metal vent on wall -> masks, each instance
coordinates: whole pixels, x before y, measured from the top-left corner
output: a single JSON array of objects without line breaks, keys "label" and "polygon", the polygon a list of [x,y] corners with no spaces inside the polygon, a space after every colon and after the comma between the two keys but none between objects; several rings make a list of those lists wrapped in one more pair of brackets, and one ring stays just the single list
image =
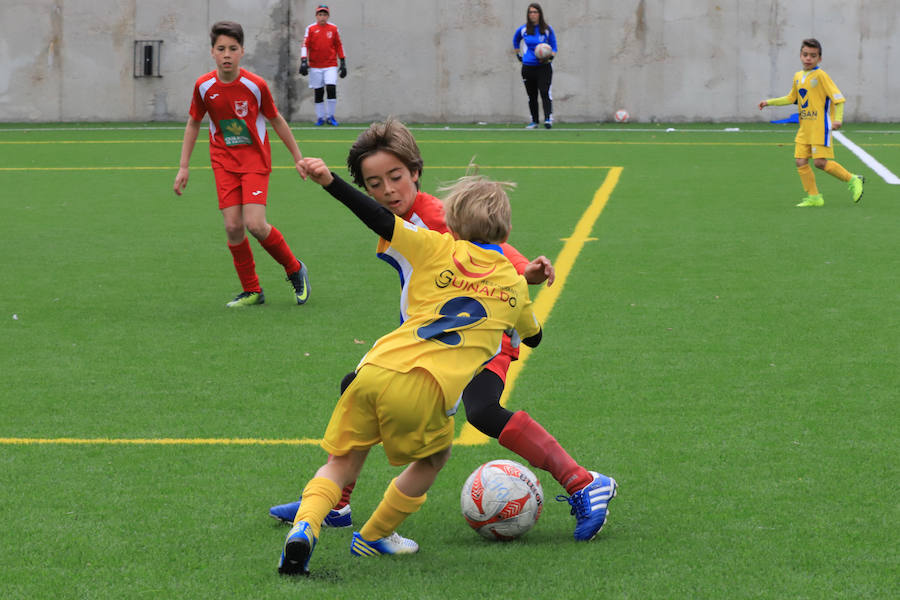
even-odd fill
[{"label": "metal vent on wall", "polygon": [[160,70],[160,57],[162,40],[136,40],[134,43],[134,77],[161,77]]}]

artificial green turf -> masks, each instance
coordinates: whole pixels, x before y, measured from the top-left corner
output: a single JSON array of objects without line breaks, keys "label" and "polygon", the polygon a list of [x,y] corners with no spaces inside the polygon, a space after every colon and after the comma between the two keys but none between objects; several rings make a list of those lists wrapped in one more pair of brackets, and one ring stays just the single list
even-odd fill
[{"label": "artificial green turf", "polygon": [[[429,191],[463,173],[472,156],[488,176],[515,181],[512,242],[526,254],[556,257],[612,165],[625,169],[547,320],[544,340],[517,381],[510,409],[527,409],[585,466],[616,477],[622,487],[605,530],[590,545],[572,542],[568,505],[552,501],[561,488],[541,471],[547,501],[542,519],[524,539],[504,546],[482,541],[458,515],[458,489],[474,466],[495,457],[516,458],[496,444],[458,447],[421,510],[400,529],[423,546],[417,556],[350,559],[348,531],[325,530],[305,580],[281,580],[274,571],[285,530],[265,515],[269,505],[293,499],[325,455],[310,445],[0,445],[0,595],[7,597],[366,597],[429,598],[589,596],[735,598],[886,598],[898,596],[898,390],[900,386],[898,194],[839,145],[837,160],[869,178],[864,199],[853,206],[843,184],[817,171],[825,208],[796,209],[802,191],[792,162],[792,128],[740,124],[742,132],[724,132],[724,125],[626,126],[531,131],[415,129],[426,163],[422,186]],[[197,144],[189,188],[182,198],[171,193],[181,128],[21,130],[6,124],[0,131],[4,217],[0,240],[7,291],[0,303],[0,438],[319,438],[341,380],[376,338],[396,324],[398,287],[394,273],[374,257],[373,235],[315,185],[299,181],[277,140],[268,215],[311,271],[311,301],[295,307],[282,270],[253,242],[267,305],[233,312],[222,307],[238,290],[215,201],[205,144]],[[338,170],[358,127],[295,131],[305,155],[321,155]],[[353,496],[355,519],[361,523],[378,502],[387,479],[396,474],[376,448]],[[845,133],[895,171],[900,171],[897,126],[855,125]]]}]

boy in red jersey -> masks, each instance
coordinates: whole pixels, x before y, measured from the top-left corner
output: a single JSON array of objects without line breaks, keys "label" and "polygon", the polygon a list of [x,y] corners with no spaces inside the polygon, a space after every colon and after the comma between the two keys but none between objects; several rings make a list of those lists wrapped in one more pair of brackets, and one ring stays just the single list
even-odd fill
[{"label": "boy in red jersey", "polygon": [[[479,431],[498,440],[500,445],[514,452],[536,467],[548,471],[570,495],[568,499],[576,516],[575,540],[590,540],[599,532],[606,520],[608,502],[616,493],[615,483],[609,478],[584,468],[570,456],[557,440],[525,411],[511,412],[499,404],[510,362],[518,358],[518,336],[503,335],[501,352],[484,365],[484,369],[474,376],[461,394],[467,420]],[[347,164],[353,180],[380,204],[401,218],[421,228],[449,233],[443,203],[437,198],[418,189],[424,161],[409,129],[393,118],[381,123],[374,123],[358,136],[348,155]],[[550,262],[544,255],[530,261],[506,242],[500,244],[504,255],[529,284],[552,283],[554,272]],[[388,248],[377,255],[397,269],[401,282],[401,320],[408,319],[408,285],[411,271],[408,264]],[[325,518],[326,526],[352,526],[349,498],[354,486],[353,481],[342,490],[342,498]],[[271,507],[269,516],[287,522],[293,522],[300,503],[293,502]],[[352,377],[351,373],[342,383],[342,390]]]},{"label": "boy in red jersey", "polygon": [[238,307],[262,304],[266,301],[255,270],[255,264],[245,227],[272,257],[284,267],[287,279],[292,284],[297,304],[304,304],[309,297],[308,268],[296,258],[279,230],[266,221],[266,207],[268,183],[271,170],[271,152],[266,127],[267,119],[292,156],[298,173],[305,178],[306,171],[302,155],[288,125],[277,109],[266,82],[255,74],[239,67],[244,53],[242,26],[236,22],[222,21],[214,24],[210,32],[211,52],[217,68],[199,78],[195,83],[189,118],[185,129],[179,167],[173,186],[176,194],[181,195],[188,182],[190,157],[196,142],[204,114],[209,114],[210,156],[216,183],[219,208],[223,214],[228,243],[243,291],[225,306]]},{"label": "boy in red jersey", "polygon": [[795,161],[798,173],[807,196],[796,207],[819,207],[824,205],[823,196],[818,190],[814,174],[808,163],[811,157],[815,167],[846,183],[853,201],[858,203],[862,196],[864,180],[862,176],[852,174],[834,160],[834,151],[832,141],[832,131],[842,127],[845,98],[830,77],[818,66],[822,58],[822,50],[820,42],[812,37],[801,42],[801,61],[803,69],[794,74],[792,90],[787,96],[762,100],[758,105],[760,110],[771,105],[797,104],[799,111],[799,126],[795,141]]},{"label": "boy in red jersey", "polygon": [[338,75],[343,79],[347,74],[345,58],[338,27],[328,21],[330,14],[328,6],[320,3],[316,10],[316,23],[311,24],[306,28],[301,49],[301,62],[299,73],[304,76],[309,75],[309,88],[314,89],[314,104],[317,118],[316,125],[320,126],[326,123],[333,126],[339,125],[334,116],[337,101],[336,88]]}]

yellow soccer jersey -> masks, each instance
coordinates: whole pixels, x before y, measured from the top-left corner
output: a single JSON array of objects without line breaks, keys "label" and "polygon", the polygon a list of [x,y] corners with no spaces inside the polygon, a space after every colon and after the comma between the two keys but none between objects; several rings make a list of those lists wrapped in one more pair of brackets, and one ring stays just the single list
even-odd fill
[{"label": "yellow soccer jersey", "polygon": [[807,71],[798,71],[794,76],[792,89],[789,95],[790,100],[797,103],[799,111],[799,128],[795,139],[795,143],[825,146],[831,147],[832,143],[832,122],[834,105],[845,101],[845,99],[831,78],[819,66]]},{"label": "yellow soccer jersey", "polygon": [[379,240],[378,253],[390,253],[392,259],[404,265],[406,320],[396,329],[378,340],[358,365],[372,364],[404,373],[415,367],[427,369],[442,388],[446,413],[453,414],[462,391],[479,369],[500,351],[502,332],[515,328],[524,339],[540,332],[540,325],[534,313],[525,280],[499,251],[499,246],[482,246],[466,241],[455,241],[450,234],[442,234],[422,228],[395,217],[393,240]]}]

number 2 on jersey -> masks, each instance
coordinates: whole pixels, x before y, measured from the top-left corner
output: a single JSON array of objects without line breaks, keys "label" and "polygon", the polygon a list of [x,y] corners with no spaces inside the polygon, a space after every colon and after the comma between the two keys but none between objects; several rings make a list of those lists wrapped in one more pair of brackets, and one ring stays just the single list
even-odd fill
[{"label": "number 2 on jersey", "polygon": [[487,312],[484,306],[478,300],[468,297],[456,297],[443,304],[439,310],[440,318],[418,328],[416,332],[421,339],[432,340],[451,346],[460,345],[462,338],[458,331],[474,327],[487,318]]}]

